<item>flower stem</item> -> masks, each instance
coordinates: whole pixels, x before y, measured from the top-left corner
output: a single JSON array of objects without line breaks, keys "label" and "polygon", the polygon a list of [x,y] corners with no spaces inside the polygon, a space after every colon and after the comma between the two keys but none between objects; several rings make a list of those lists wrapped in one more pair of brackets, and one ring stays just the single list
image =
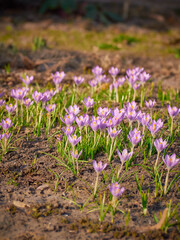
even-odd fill
[{"label": "flower stem", "polygon": [[94,189],[94,197],[96,195],[98,183],[99,176],[99,172],[97,172],[97,175]]},{"label": "flower stem", "polygon": [[123,162],[118,170],[117,175],[117,181],[122,170],[123,164]]},{"label": "flower stem", "polygon": [[173,118],[171,118],[171,136],[173,132]]},{"label": "flower stem", "polygon": [[167,187],[168,183],[169,173],[170,169],[169,168],[166,176],[166,177],[164,189],[164,195],[168,194],[167,193]]},{"label": "flower stem", "polygon": [[156,160],[155,164],[154,169],[156,168],[158,163],[160,152],[161,151],[158,151]]},{"label": "flower stem", "polygon": [[109,158],[109,163],[111,161],[112,151],[113,147],[114,139],[112,139],[110,151]]}]

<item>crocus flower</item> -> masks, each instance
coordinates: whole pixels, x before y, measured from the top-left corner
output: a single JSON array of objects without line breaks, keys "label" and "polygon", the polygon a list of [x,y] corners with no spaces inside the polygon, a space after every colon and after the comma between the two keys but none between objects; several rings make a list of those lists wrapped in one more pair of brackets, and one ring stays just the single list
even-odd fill
[{"label": "crocus flower", "polygon": [[113,123],[111,116],[106,122],[106,126],[109,127],[113,127],[114,126]]},{"label": "crocus flower", "polygon": [[11,91],[11,95],[14,99],[21,100],[26,96],[28,89],[23,88],[19,88],[17,89],[12,89]]},{"label": "crocus flower", "polygon": [[94,79],[93,79],[88,82],[91,87],[95,87],[97,85],[97,81]]},{"label": "crocus flower", "polygon": [[157,133],[163,126],[163,121],[162,123],[161,119],[158,119],[157,123],[155,120],[152,120],[152,123],[147,125],[148,129],[150,130],[153,137],[154,137],[155,133]]},{"label": "crocus flower", "polygon": [[165,158],[162,158],[167,167],[167,169],[170,169],[176,165],[177,165],[180,159],[176,158],[176,154],[175,153],[170,156],[167,154],[166,153]]},{"label": "crocus flower", "polygon": [[119,186],[118,182],[114,182],[116,183],[112,183],[109,187],[109,189],[112,195],[116,198],[119,198],[117,197],[121,196],[125,189],[124,187],[120,188],[120,184]]},{"label": "crocus flower", "polygon": [[13,122],[11,125],[11,120],[8,118],[7,117],[4,121],[3,119],[1,124],[0,122],[0,126],[6,131],[11,127],[13,126]]},{"label": "crocus flower", "polygon": [[132,156],[133,152],[128,153],[127,149],[124,149],[122,152],[122,154],[120,153],[118,149],[117,148],[117,152],[120,159],[123,164],[125,162]]},{"label": "crocus flower", "polygon": [[147,81],[151,78],[151,75],[149,74],[144,71],[145,72],[140,73],[139,76],[139,80],[141,83],[145,83]]},{"label": "crocus flower", "polygon": [[4,105],[5,101],[2,99],[0,99],[0,106]]},{"label": "crocus flower", "polygon": [[101,117],[107,117],[111,111],[110,109],[105,107],[106,108],[101,108],[100,106],[97,110],[98,115]]},{"label": "crocus flower", "polygon": [[69,135],[67,137],[69,141],[73,146],[78,145],[76,144],[80,142],[82,137],[81,136],[78,138],[77,139],[77,135],[74,134],[72,137]]},{"label": "crocus flower", "polygon": [[134,101],[130,102],[128,102],[125,108],[127,109],[125,110],[132,110],[136,111],[138,108],[137,103]]},{"label": "crocus flower", "polygon": [[142,114],[139,114],[137,118],[138,120],[139,121],[140,121],[143,126],[146,126],[150,123],[151,119],[150,115],[148,113],[147,115],[144,113],[140,113]]},{"label": "crocus flower", "polygon": [[32,97],[36,103],[39,103],[43,98],[43,94],[40,92],[34,91],[32,95]]},{"label": "crocus flower", "polygon": [[109,74],[114,77],[115,77],[119,74],[120,70],[120,69],[113,67],[112,66],[109,70]]},{"label": "crocus flower", "polygon": [[7,132],[3,134],[3,136],[5,139],[9,139],[11,135],[12,134]]},{"label": "crocus flower", "polygon": [[48,106],[44,106],[48,113],[52,112],[53,111],[54,111],[56,105],[54,104],[51,105],[50,103]]},{"label": "crocus flower", "polygon": [[94,99],[93,99],[88,96],[86,99],[85,97],[83,103],[87,108],[87,109],[91,107],[95,104]]},{"label": "crocus flower", "polygon": [[53,81],[56,86],[60,86],[59,85],[62,81],[66,75],[64,72],[65,71],[59,72],[58,71],[54,74],[51,74],[52,78],[53,76]]},{"label": "crocus flower", "polygon": [[32,76],[30,76],[26,75],[25,78],[21,77],[19,78],[22,80],[27,87],[33,80],[35,78]]},{"label": "crocus flower", "polygon": [[96,76],[102,75],[104,71],[103,70],[101,67],[97,66],[92,69],[92,73]]},{"label": "crocus flower", "polygon": [[32,100],[29,98],[25,98],[23,102],[26,107],[28,107],[33,104],[34,101],[30,101]]},{"label": "crocus flower", "polygon": [[99,75],[95,77],[97,78],[96,79],[99,84],[103,82],[108,82],[109,81],[106,77],[106,75]]},{"label": "crocus flower", "polygon": [[60,143],[62,141],[63,135],[64,134],[60,134],[56,136],[56,138]]},{"label": "crocus flower", "polygon": [[99,129],[102,130],[103,130],[107,127],[106,120],[105,118],[101,118],[100,120]]},{"label": "crocus flower", "polygon": [[151,108],[153,108],[156,102],[154,99],[153,101],[151,100],[147,101],[145,101],[145,103],[146,107]]},{"label": "crocus flower", "polygon": [[171,108],[169,104],[167,108],[168,110],[168,112],[171,118],[174,118],[180,111],[180,109],[176,108],[178,107],[173,107]]},{"label": "crocus flower", "polygon": [[134,75],[138,75],[145,69],[143,68],[136,67],[132,69],[128,69],[126,72],[126,74],[129,76]]},{"label": "crocus flower", "polygon": [[97,163],[94,159],[93,161],[93,166],[95,170],[95,171],[100,173],[101,172],[106,168],[107,164],[106,162],[104,165],[103,165],[101,161]]},{"label": "crocus flower", "polygon": [[117,131],[116,127],[113,128],[109,127],[108,129],[108,133],[111,138],[115,138],[121,131],[122,130]]},{"label": "crocus flower", "polygon": [[75,121],[76,119],[76,122],[81,129],[84,125],[85,127],[85,120],[83,116],[79,116],[81,117],[76,117]]},{"label": "crocus flower", "polygon": [[126,78],[132,87],[137,81],[138,79],[138,76],[136,75],[129,75],[131,76],[127,77]]},{"label": "crocus flower", "polygon": [[121,77],[117,79],[117,80],[119,84],[119,85],[123,85],[126,79],[124,78],[126,77]]},{"label": "crocus flower", "polygon": [[143,134],[142,136],[139,130],[138,132],[136,128],[132,130],[129,132],[129,133],[128,137],[133,146],[132,147],[131,153],[132,151],[133,153],[134,146],[138,144],[141,140],[143,136]]},{"label": "crocus flower", "polygon": [[133,110],[131,110],[128,108],[126,112],[126,114],[127,118],[131,121],[135,120],[139,114],[140,113]]},{"label": "crocus flower", "polygon": [[168,145],[166,140],[162,141],[164,140],[161,138],[160,139],[156,139],[154,142],[154,146],[156,147],[157,152],[160,152],[166,148],[169,144]]},{"label": "crocus flower", "polygon": [[168,145],[166,140],[163,141],[161,137],[160,139],[156,139],[154,142],[154,147],[155,145],[158,155],[157,153],[157,157],[154,168],[156,168],[156,167],[158,163],[159,156],[161,151],[165,149],[169,144]]},{"label": "crocus flower", "polygon": [[93,131],[97,131],[99,129],[100,121],[101,120],[94,120],[96,119],[92,120],[89,122],[89,126],[91,127]]},{"label": "crocus flower", "polygon": [[122,118],[123,119],[125,115],[125,109],[124,108],[120,109],[116,107],[112,113],[112,115],[117,117],[118,118]]},{"label": "crocus flower", "polygon": [[66,112],[69,114],[71,114],[78,115],[80,111],[79,107],[75,104],[74,106],[69,106],[68,111],[65,107]]},{"label": "crocus flower", "polygon": [[65,136],[72,135],[74,133],[75,129],[76,128],[72,126],[68,126],[64,129],[61,130],[67,135]]},{"label": "crocus flower", "polygon": [[75,119],[75,115],[73,114],[66,115],[68,114],[65,115],[65,120],[64,120],[61,118],[60,118],[62,122],[66,124],[68,126],[72,125]]},{"label": "crocus flower", "polygon": [[79,153],[79,155],[77,150],[77,148],[74,153],[70,151],[72,156],[76,159],[78,159],[82,153],[82,149]]},{"label": "crocus flower", "polygon": [[76,85],[80,85],[84,80],[84,78],[80,76],[76,77],[78,76],[74,76],[74,81]]},{"label": "crocus flower", "polygon": [[5,106],[5,107],[8,112],[9,113],[10,113],[14,111],[15,111],[15,110],[17,106],[18,105],[14,105],[14,106],[11,104],[7,105],[6,103]]},{"label": "crocus flower", "polygon": [[174,167],[176,165],[177,165],[180,159],[176,158],[176,154],[175,153],[170,156],[167,154],[166,153],[165,158],[162,158],[167,167],[167,171],[168,169],[165,182],[164,190],[164,194],[166,195],[167,194],[167,190],[168,180],[170,169]]}]

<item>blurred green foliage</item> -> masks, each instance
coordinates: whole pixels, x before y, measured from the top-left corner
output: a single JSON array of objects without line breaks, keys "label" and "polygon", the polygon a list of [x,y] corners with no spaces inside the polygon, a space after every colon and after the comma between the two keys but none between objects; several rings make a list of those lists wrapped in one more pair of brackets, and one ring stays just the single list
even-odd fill
[{"label": "blurred green foliage", "polygon": [[98,47],[100,48],[98,49],[107,50],[120,50],[118,49],[120,48],[115,45],[104,43],[100,44]]},{"label": "blurred green foliage", "polygon": [[126,42],[128,43],[126,44],[130,44],[140,42],[140,39],[137,38],[129,35],[124,34],[120,34],[120,35],[114,38],[113,41],[116,43],[120,43],[125,41]]}]

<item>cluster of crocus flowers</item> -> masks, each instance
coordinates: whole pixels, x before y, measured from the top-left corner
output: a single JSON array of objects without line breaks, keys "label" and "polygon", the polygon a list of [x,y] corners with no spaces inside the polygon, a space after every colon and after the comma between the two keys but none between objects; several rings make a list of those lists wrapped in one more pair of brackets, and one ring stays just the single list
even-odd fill
[{"label": "cluster of crocus flowers", "polygon": [[0,126],[3,128],[4,132],[4,133],[0,135],[0,140],[4,140],[3,141],[2,145],[3,153],[6,153],[7,149],[8,142],[7,141],[10,137],[11,135],[12,134],[7,131],[13,126],[13,123],[11,123],[11,119],[7,118],[4,120],[4,118],[0,124]]},{"label": "cluster of crocus flowers", "polygon": [[80,76],[74,76],[74,83],[78,86],[84,82],[84,78]]},{"label": "cluster of crocus flowers", "polygon": [[93,99],[88,96],[86,99],[85,97],[83,103],[86,107],[88,112],[88,109],[94,105],[95,104],[94,99]]}]

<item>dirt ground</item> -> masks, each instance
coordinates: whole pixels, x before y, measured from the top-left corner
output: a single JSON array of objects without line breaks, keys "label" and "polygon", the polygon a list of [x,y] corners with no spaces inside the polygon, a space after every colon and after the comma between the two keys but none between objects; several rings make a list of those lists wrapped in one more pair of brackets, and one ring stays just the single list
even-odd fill
[{"label": "dirt ground", "polygon": [[[102,226],[99,222],[99,212],[86,213],[86,208],[82,213],[78,207],[65,198],[73,199],[73,192],[78,204],[83,204],[90,194],[90,190],[81,179],[88,182],[93,187],[96,175],[92,165],[92,160],[89,160],[89,164],[81,169],[79,178],[74,177],[70,172],[63,172],[56,194],[54,191],[55,177],[49,170],[50,169],[60,174],[65,169],[57,165],[57,161],[41,152],[46,152],[58,157],[56,149],[57,142],[53,138],[51,149],[44,133],[38,138],[30,132],[29,139],[26,138],[26,129],[22,128],[18,134],[16,144],[17,150],[6,154],[0,163],[0,239],[26,240],[31,239],[124,239],[179,239],[180,235],[176,226],[170,227],[166,233],[161,230],[150,229],[154,225],[153,212],[160,220],[160,214],[166,207],[166,203],[171,200],[174,207],[180,200],[178,183],[174,185],[166,197],[155,198],[153,193],[154,189],[150,189],[150,197],[148,201],[148,215],[143,217],[141,200],[137,188],[134,173],[122,182],[126,190],[121,202],[120,207],[127,212],[130,208],[130,220],[127,228],[123,213],[117,212],[112,225],[110,214],[106,216]],[[16,17],[8,16],[2,16],[0,23],[0,43],[0,92],[4,92],[7,100],[12,88],[16,88],[21,85],[20,76],[23,72],[34,75],[36,81],[43,86],[52,81],[50,76],[51,72],[63,70],[67,73],[66,81],[71,83],[73,75],[84,75],[86,80],[91,78],[90,72],[93,66],[100,65],[107,71],[112,65],[120,68],[123,75],[128,68],[135,66],[144,67],[146,71],[152,75],[152,80],[157,90],[157,86],[160,81],[164,91],[171,88],[178,92],[180,91],[180,61],[170,49],[179,48],[180,41],[178,28],[176,24],[170,26],[171,30],[162,32],[141,26],[123,23],[113,25],[105,27],[100,24],[95,25],[85,20],[77,19],[75,24],[68,24],[52,20],[42,19],[38,22],[24,20],[17,24]],[[65,39],[63,44],[59,45],[49,33],[53,28],[62,31],[67,35],[80,29],[82,37],[90,31],[100,32],[107,36],[107,41],[111,41],[111,35],[122,33],[139,36],[147,35],[147,39],[141,45],[134,43],[130,45],[125,42],[120,44],[120,50],[100,50],[97,43],[93,43],[87,51],[84,46],[79,50],[79,41],[73,43],[68,50]],[[47,47],[33,51],[31,47],[34,32],[36,37],[38,30],[47,41]],[[152,180],[145,170],[134,165],[126,174],[130,174],[137,171],[139,177],[144,174],[144,190],[148,189],[149,184]],[[180,151],[180,139],[176,139],[168,152],[175,152],[179,157]],[[94,159],[105,162],[107,158],[106,154],[100,153]],[[114,156],[112,167],[119,163],[118,156]],[[143,155],[139,154],[134,163],[142,162]],[[10,63],[10,72],[5,71],[5,67]],[[50,133],[52,134],[60,128],[55,126]],[[180,165],[175,168],[176,173],[180,171]],[[109,165],[106,172],[110,174],[111,170]],[[165,111],[167,106],[163,106],[162,111]],[[153,155],[152,162],[157,157]],[[23,31],[30,33],[23,35]],[[162,25],[166,23],[159,20]],[[173,174],[169,174],[172,180]],[[12,36],[17,32],[17,36]],[[152,36],[152,41],[148,40]]]}]

